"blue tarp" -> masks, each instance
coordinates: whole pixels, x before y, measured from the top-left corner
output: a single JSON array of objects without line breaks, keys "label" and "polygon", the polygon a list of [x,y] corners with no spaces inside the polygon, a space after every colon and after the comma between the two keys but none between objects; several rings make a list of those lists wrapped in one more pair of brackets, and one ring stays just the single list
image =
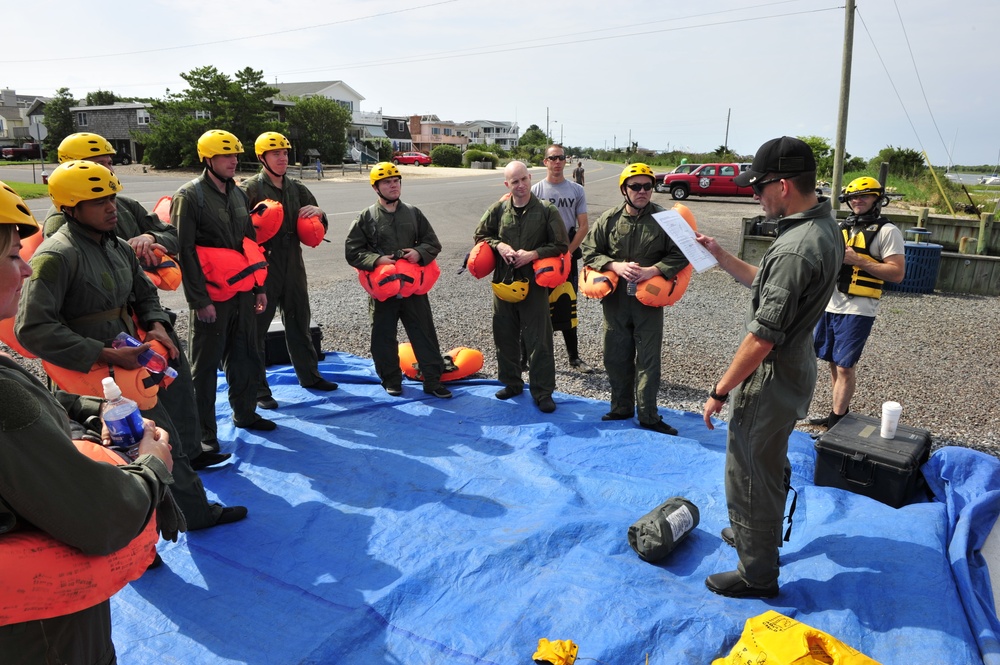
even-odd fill
[{"label": "blue tarp", "polygon": [[[201,474],[208,492],[223,503],[249,506],[249,519],[159,544],[165,564],[124,589],[113,600],[114,635],[121,665],[156,663],[512,664],[530,662],[540,637],[577,642],[580,657],[613,664],[706,663],[729,652],[748,618],[772,609],[832,634],[882,663],[1000,663],[997,620],[984,561],[978,552],[1000,510],[1000,461],[967,449],[945,448],[934,454],[924,471],[938,498],[897,509],[846,491],[812,485],[815,451],[808,435],[794,433],[789,454],[799,495],[791,540],[781,549],[781,593],[775,600],[732,600],[711,593],[703,586],[706,575],[735,568],[736,554],[717,535],[727,523],[723,485],[725,425],[708,432],[699,414],[664,411],[665,419],[681,431],[675,438],[638,429],[632,421],[601,422],[607,403],[557,393],[555,414],[540,414],[527,393],[506,402],[493,398],[499,384],[481,379],[453,384],[454,400],[437,400],[409,381],[402,399],[385,395],[368,360],[330,353],[320,369],[342,387],[333,393],[312,393],[299,387],[289,367],[268,372],[280,409],[272,413],[279,430],[261,433],[233,429],[222,380],[217,408],[220,438],[236,462]],[[644,563],[627,545],[627,527],[667,498],[684,495],[700,509],[701,523],[663,563]]]}]

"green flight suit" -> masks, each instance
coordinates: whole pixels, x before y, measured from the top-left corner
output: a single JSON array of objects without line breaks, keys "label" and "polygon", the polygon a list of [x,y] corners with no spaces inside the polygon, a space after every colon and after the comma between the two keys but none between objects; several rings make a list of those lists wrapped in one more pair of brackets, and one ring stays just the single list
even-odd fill
[{"label": "green flight suit", "polygon": [[844,241],[833,215],[829,199],[823,199],[812,209],[780,219],[777,237],[761,259],[760,266],[750,287],[751,297],[745,319],[746,331],[775,344],[766,359],[731,393],[732,415],[728,429],[725,483],[728,510],[739,557],[738,569],[746,582],[764,588],[775,582],[779,575],[778,558],[790,465],[787,459],[788,440],[797,419],[806,418],[816,382],[816,360],[813,345],[813,329],[828,303],[843,261]]},{"label": "green flight suit", "polygon": [[[24,527],[40,529],[60,541],[91,555],[106,555],[125,547],[144,529],[172,480],[163,463],[153,455],[142,455],[133,463],[118,467],[94,461],[79,453],[70,438],[70,427],[66,411],[36,378],[18,366],[13,359],[0,355],[0,535]],[[10,624],[0,627],[0,663],[60,663],[105,664],[114,662],[115,652],[111,637],[110,601],[106,600],[84,610],[51,618]]]},{"label": "green flight suit", "polygon": [[[604,315],[604,362],[611,388],[611,412],[632,417],[638,406],[638,420],[644,424],[656,424],[660,419],[657,406],[657,398],[660,384],[663,329],[663,308],[646,306],[627,293],[627,283],[622,279],[615,290],[601,301]],[[643,267],[654,266],[668,279],[688,265],[688,260],[651,215],[665,209],[652,202],[637,217],[629,216],[624,203],[607,211],[591,227],[581,245],[584,265],[602,272],[610,262],[634,262]]]},{"label": "green flight suit", "polygon": [[[193,386],[191,368],[178,337],[172,325],[174,318],[173,313],[164,309],[171,323],[165,327],[179,354],[178,359],[172,364],[179,374],[168,389],[160,392],[158,398],[170,415],[177,433],[177,438],[171,442],[172,446],[181,448],[190,460],[194,460],[202,453],[200,425],[197,417],[198,409]],[[172,226],[162,223],[159,218],[147,212],[137,201],[119,196],[115,200],[118,216],[115,234],[125,241],[148,232],[172,254],[176,254],[178,245],[176,231]],[[51,206],[44,227],[45,236],[49,237],[66,224],[66,219],[63,213]]]},{"label": "green flight suit", "polygon": [[[493,295],[493,330],[498,362],[498,378],[506,386],[523,390],[521,358],[522,337],[527,354],[530,392],[536,403],[544,397],[550,397],[555,389],[555,371],[548,289],[534,283],[534,271],[531,263],[516,269],[499,259],[492,278],[495,283],[510,277],[529,280],[527,296],[521,302],[511,303]],[[484,214],[474,234],[474,244],[484,240],[495,250],[502,241],[516,250],[536,250],[540,258],[556,257],[568,251],[568,241],[566,229],[557,208],[532,194],[522,210],[515,209],[512,198],[494,203]]]},{"label": "green flight suit", "polygon": [[[67,223],[39,246],[31,260],[34,275],[25,282],[15,324],[18,340],[39,358],[74,371],[88,372],[97,361],[101,352],[121,332],[136,333],[132,314],[145,330],[157,322],[172,331],[168,316],[161,308],[156,289],[144,274],[131,247],[111,233],[104,234],[98,242],[77,220],[67,218]],[[193,530],[215,525],[223,507],[208,502],[202,482],[191,467],[188,451],[192,446],[177,428],[164,400],[158,400],[156,406],[141,413],[168,432],[171,437],[175,484],[172,491]],[[171,386],[160,390],[160,395],[176,390],[178,404],[192,404],[190,383],[185,390],[186,366],[185,362],[178,365],[179,376]],[[191,418],[191,412],[174,412],[180,420]]]},{"label": "green flight suit", "polygon": [[[256,344],[255,295],[265,291],[264,287],[255,287],[250,291],[244,291],[225,301],[213,301],[207,290],[205,277],[197,251],[197,246],[223,248],[242,252],[243,238],[257,238],[249,216],[246,194],[230,180],[223,195],[209,180],[207,172],[182,186],[173,196],[171,204],[171,223],[177,227],[180,246],[178,256],[186,298],[189,305],[189,347],[196,398],[205,406],[199,410],[203,448],[218,450],[216,414],[217,371],[221,361],[226,377],[234,424],[249,425],[259,418],[256,412],[257,385],[263,372],[263,361]],[[199,321],[196,311],[214,304],[217,318],[214,322]]]},{"label": "green flight suit", "polygon": [[[262,244],[268,264],[268,272],[265,286],[268,297],[267,306],[256,318],[257,346],[262,360],[265,352],[265,338],[276,311],[280,305],[288,353],[300,385],[308,388],[323,379],[318,370],[318,355],[313,344],[310,330],[311,318],[307,278],[297,229],[298,211],[305,205],[317,205],[315,196],[299,181],[285,175],[282,188],[276,188],[263,170],[240,185],[248,196],[250,209],[267,198],[281,203],[284,211],[282,226],[274,237]],[[257,392],[257,398],[270,397],[271,393],[262,362]],[[323,221],[326,228],[325,215]]]},{"label": "green flight suit", "polygon": [[[431,391],[440,385],[443,363],[428,295],[414,295],[404,298],[391,298],[383,302],[369,297],[369,311],[372,323],[371,351],[376,371],[383,385],[388,388],[400,386],[402,381],[397,338],[398,326],[401,321],[414,351],[423,379],[425,391]],[[345,244],[345,256],[348,263],[358,270],[373,271],[380,257],[393,255],[400,250],[411,248],[420,253],[420,265],[425,266],[432,262],[443,248],[428,220],[419,209],[399,201],[395,212],[390,212],[376,203],[360,213],[349,228]]]}]

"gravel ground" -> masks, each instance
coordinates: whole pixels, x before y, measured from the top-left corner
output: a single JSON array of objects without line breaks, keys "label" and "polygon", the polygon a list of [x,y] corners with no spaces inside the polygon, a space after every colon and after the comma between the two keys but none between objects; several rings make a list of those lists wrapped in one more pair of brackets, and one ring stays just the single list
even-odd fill
[{"label": "gravel ground", "polygon": [[[1000,454],[1000,409],[991,405],[1000,388],[1000,298],[935,293],[924,295],[890,292],[885,295],[871,336],[858,368],[858,386],[851,410],[878,417],[883,400],[896,400],[903,405],[901,423],[931,430],[935,446],[960,445],[995,455]],[[743,336],[742,320],[749,292],[718,268],[695,276],[683,300],[666,311],[662,359],[663,373],[659,402],[661,406],[700,413],[709,389],[725,370]],[[461,345],[484,350],[485,365],[479,376],[496,378],[496,363],[490,323],[490,291],[488,281],[454,273],[468,247],[446,247],[440,258],[444,273],[430,295],[442,351]],[[323,330],[323,347],[370,358],[366,296],[354,280],[309,278],[314,320]],[[599,302],[582,298],[579,303],[580,356],[596,369],[587,375],[569,367],[560,332],[555,339],[558,391],[603,400],[609,399],[609,387],[602,360],[602,316]],[[742,217],[758,213],[746,205],[696,200],[700,228],[735,253],[738,246]],[[829,370],[820,362],[818,382],[809,417],[825,415],[831,408]],[[594,198],[587,187],[591,218],[617,201]],[[181,311],[178,326],[182,339],[186,336],[187,314]],[[668,196],[660,195],[655,200],[666,206],[672,204]],[[799,430],[818,431],[803,423]],[[429,178],[436,169],[423,169]]]}]

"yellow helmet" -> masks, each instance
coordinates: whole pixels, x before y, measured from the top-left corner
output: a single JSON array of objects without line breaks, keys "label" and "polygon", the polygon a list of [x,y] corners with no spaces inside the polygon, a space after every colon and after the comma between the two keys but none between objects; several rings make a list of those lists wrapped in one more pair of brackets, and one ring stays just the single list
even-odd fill
[{"label": "yellow helmet", "polygon": [[272,150],[287,149],[291,149],[291,144],[285,136],[277,132],[270,131],[265,132],[258,136],[255,142],[255,152],[258,160],[262,158],[263,153]]},{"label": "yellow helmet", "polygon": [[21,197],[7,184],[0,182],[0,224],[13,224],[17,226],[20,237],[25,238],[39,231],[39,225]]},{"label": "yellow helmet", "polygon": [[57,209],[75,206],[81,202],[118,194],[122,188],[120,181],[109,169],[93,162],[82,160],[72,160],[61,164],[50,174],[48,183],[50,196]]},{"label": "yellow helmet", "polygon": [[525,299],[527,295],[529,287],[529,281],[526,279],[509,279],[499,282],[491,282],[491,286],[494,293],[498,298],[504,301],[514,303],[519,302]]},{"label": "yellow helmet", "polygon": [[115,155],[117,151],[105,138],[97,134],[86,132],[78,132],[70,135],[63,139],[57,150],[59,163],[75,160],[81,160],[104,155]]},{"label": "yellow helmet", "polygon": [[844,200],[863,195],[870,194],[874,194],[880,196],[884,195],[884,189],[877,179],[865,176],[857,178],[849,183],[844,191]]},{"label": "yellow helmet", "polygon": [[198,157],[200,161],[219,155],[240,154],[244,152],[242,144],[237,137],[228,131],[215,129],[207,131],[198,139],[197,146]]},{"label": "yellow helmet", "polygon": [[647,165],[643,163],[635,163],[626,166],[622,172],[619,179],[619,186],[622,186],[628,178],[640,175],[650,177],[655,183],[655,177],[651,168]]},{"label": "yellow helmet", "polygon": [[390,162],[379,162],[372,167],[370,174],[370,183],[373,187],[378,181],[392,177],[401,177],[401,174],[396,166]]}]

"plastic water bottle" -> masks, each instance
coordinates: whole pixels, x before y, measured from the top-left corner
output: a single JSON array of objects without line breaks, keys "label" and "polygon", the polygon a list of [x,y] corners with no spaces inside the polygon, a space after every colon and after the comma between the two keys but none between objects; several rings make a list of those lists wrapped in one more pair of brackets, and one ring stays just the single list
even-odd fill
[{"label": "plastic water bottle", "polygon": [[102,410],[102,418],[109,431],[113,446],[121,450],[132,460],[137,459],[139,443],[144,434],[143,420],[136,402],[123,396],[120,389],[112,377],[105,377],[102,382],[106,403]]},{"label": "plastic water bottle", "polygon": [[[178,374],[174,368],[170,367],[166,358],[150,348],[140,354],[137,358],[138,363],[144,367],[150,372],[160,374],[164,374],[168,379],[172,380],[176,378]],[[116,349],[126,347],[137,347],[143,344],[139,340],[124,332],[120,332],[112,342],[112,347]]]}]

